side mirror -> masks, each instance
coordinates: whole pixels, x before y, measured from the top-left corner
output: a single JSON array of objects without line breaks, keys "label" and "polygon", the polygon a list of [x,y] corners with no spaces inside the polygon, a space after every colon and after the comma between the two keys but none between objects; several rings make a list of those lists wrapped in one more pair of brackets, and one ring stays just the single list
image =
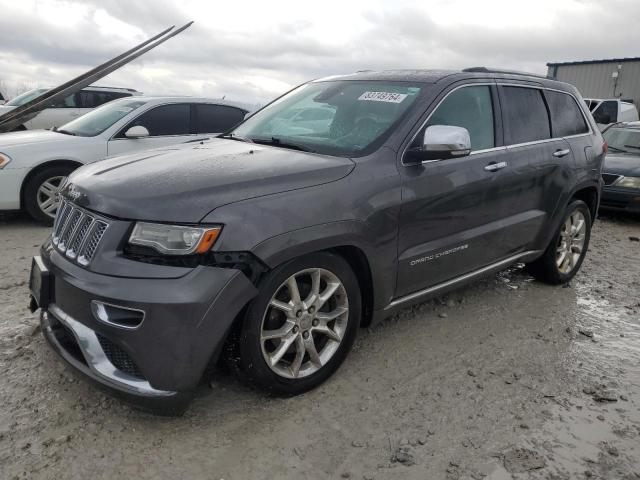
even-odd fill
[{"label": "side mirror", "polygon": [[132,139],[144,138],[149,136],[149,132],[146,127],[140,126],[134,126],[130,128],[124,133],[125,137]]},{"label": "side mirror", "polygon": [[471,150],[471,144],[469,132],[463,127],[443,125],[431,125],[425,131],[422,146],[408,149],[405,156],[406,163],[420,163],[424,161],[441,160],[466,156],[470,154]]}]

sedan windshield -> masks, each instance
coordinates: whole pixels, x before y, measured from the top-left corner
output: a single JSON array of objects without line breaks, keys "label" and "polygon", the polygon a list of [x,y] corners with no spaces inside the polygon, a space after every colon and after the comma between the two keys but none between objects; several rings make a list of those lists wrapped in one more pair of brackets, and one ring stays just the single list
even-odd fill
[{"label": "sedan windshield", "polygon": [[259,111],[230,133],[231,138],[250,140],[256,143],[339,156],[363,156],[379,148],[398,122],[404,117],[424,87],[403,82],[366,81],[343,81],[308,82]]},{"label": "sedan windshield", "polygon": [[144,100],[139,100],[124,99],[113,101],[95,109],[84,115],[64,125],[57,129],[59,132],[77,136],[90,137],[98,135],[107,129],[130,113],[146,103]]},{"label": "sedan windshield", "polygon": [[640,153],[640,129],[619,127],[612,127],[605,131],[603,135],[609,146],[612,152],[621,152]]},{"label": "sedan windshield", "polygon": [[45,88],[40,88],[38,89],[34,89],[26,92],[12,99],[5,104],[8,106],[20,106],[32,100],[43,93],[49,90]]}]

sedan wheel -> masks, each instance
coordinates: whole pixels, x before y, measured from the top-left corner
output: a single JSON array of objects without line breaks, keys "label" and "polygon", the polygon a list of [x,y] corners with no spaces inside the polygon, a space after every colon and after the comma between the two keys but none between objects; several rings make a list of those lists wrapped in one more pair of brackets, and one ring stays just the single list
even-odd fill
[{"label": "sedan wheel", "polygon": [[37,203],[42,213],[52,218],[55,218],[59,203],[59,197],[58,193],[61,185],[63,185],[67,177],[65,176],[55,176],[45,180],[39,187],[37,191]]},{"label": "sedan wheel", "polygon": [[264,316],[260,337],[263,356],[269,367],[277,374],[286,378],[304,377],[315,373],[332,358],[340,345],[345,333],[349,317],[349,309],[348,298],[344,287],[336,275],[329,271],[321,268],[301,270],[289,277],[272,296]]}]

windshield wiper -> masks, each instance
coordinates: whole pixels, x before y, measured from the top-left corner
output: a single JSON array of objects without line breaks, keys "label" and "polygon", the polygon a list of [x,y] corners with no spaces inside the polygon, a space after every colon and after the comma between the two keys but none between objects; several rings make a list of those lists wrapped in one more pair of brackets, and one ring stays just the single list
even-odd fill
[{"label": "windshield wiper", "polygon": [[257,139],[253,142],[259,144],[268,145],[291,149],[311,153],[317,153],[313,150],[306,146],[295,143],[284,141],[277,137],[271,137],[270,141],[269,139]]},{"label": "windshield wiper", "polygon": [[248,143],[254,143],[254,142],[251,138],[247,137],[240,136],[234,133],[226,133],[221,135],[217,138],[223,138],[228,139],[245,142]]},{"label": "windshield wiper", "polygon": [[624,147],[629,148],[636,149],[640,149],[640,146],[632,145],[626,145],[625,143]]},{"label": "windshield wiper", "polygon": [[625,150],[617,147],[611,146],[613,145],[608,145],[608,149],[623,153],[629,153]]},{"label": "windshield wiper", "polygon": [[77,134],[73,132],[63,129],[54,128],[56,129],[52,130],[57,133],[60,133],[72,136],[77,136]]}]

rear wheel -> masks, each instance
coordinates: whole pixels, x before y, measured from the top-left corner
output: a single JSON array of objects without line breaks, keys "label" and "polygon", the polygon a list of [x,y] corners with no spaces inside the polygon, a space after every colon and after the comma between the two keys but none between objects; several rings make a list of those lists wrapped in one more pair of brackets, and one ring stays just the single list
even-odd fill
[{"label": "rear wheel", "polygon": [[54,166],[45,168],[30,178],[24,189],[24,205],[27,212],[38,222],[48,225],[52,225],[56,214],[59,203],[59,198],[58,191],[68,176],[75,168],[63,165],[61,166]]},{"label": "rear wheel", "polygon": [[262,282],[259,295],[250,306],[244,319],[240,342],[240,366],[252,382],[270,391],[282,394],[299,394],[320,384],[336,371],[347,355],[355,339],[360,322],[361,308],[361,297],[357,279],[346,261],[340,257],[329,253],[317,253],[293,260],[273,270]]},{"label": "rear wheel", "polygon": [[537,279],[550,284],[561,284],[570,281],[578,271],[584,259],[588,248],[592,221],[590,211],[586,203],[580,200],[576,200],[569,205],[567,209],[561,225],[553,239],[544,253],[541,257],[527,266],[531,274]]}]

